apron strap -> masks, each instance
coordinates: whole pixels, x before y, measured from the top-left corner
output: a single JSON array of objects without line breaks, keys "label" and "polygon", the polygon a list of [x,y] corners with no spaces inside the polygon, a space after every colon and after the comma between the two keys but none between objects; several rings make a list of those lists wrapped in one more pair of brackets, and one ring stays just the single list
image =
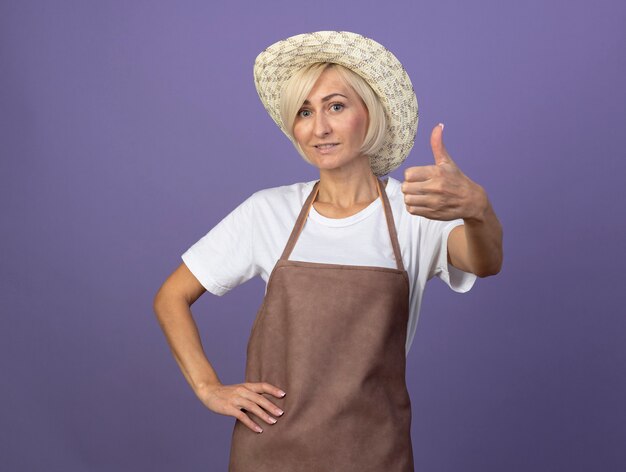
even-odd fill
[{"label": "apron strap", "polygon": [[396,229],[392,212],[386,191],[382,186],[382,183],[380,179],[376,179],[378,183],[378,191],[383,203],[383,207],[385,214],[388,229],[394,253],[398,270],[404,271],[405,269],[403,263]]},{"label": "apron strap", "polygon": [[299,214],[288,241],[280,258],[282,260],[287,260],[293,249],[306,220],[312,204],[319,190],[319,179],[314,185]]},{"label": "apron strap", "polygon": [[[404,267],[392,212],[386,192],[380,179],[376,178],[378,195],[382,199],[384,212],[397,266],[398,270],[405,271]],[[314,185],[300,212],[280,259],[287,260],[292,251],[301,232],[312,205],[319,191],[319,179]]]}]

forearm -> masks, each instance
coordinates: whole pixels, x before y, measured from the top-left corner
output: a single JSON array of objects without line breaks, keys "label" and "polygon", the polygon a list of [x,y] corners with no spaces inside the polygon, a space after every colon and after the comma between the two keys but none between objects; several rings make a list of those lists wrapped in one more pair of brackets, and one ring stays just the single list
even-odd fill
[{"label": "forearm", "polygon": [[503,257],[502,244],[502,227],[484,190],[480,187],[479,210],[470,218],[464,218],[464,231],[466,243],[466,262],[473,273],[481,277],[497,274],[501,269]]},{"label": "forearm", "polygon": [[183,374],[196,394],[204,387],[221,383],[215,371],[205,355],[197,327],[192,315],[190,307],[184,298],[164,295],[160,295],[154,301],[154,311],[166,338],[173,355]]}]

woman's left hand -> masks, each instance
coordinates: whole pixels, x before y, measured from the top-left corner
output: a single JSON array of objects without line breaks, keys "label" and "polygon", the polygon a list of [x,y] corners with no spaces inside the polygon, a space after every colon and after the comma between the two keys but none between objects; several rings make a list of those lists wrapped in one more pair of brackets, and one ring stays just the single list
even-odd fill
[{"label": "woman's left hand", "polygon": [[402,185],[407,210],[412,214],[422,216],[430,219],[447,221],[462,218],[464,225],[453,228],[449,235],[447,243],[448,255],[448,262],[460,269],[484,277],[496,274],[500,271],[502,263],[502,228],[483,188],[465,176],[446,151],[442,138],[443,125],[436,125],[431,134],[431,146],[435,161],[435,165],[410,167],[405,170],[405,180]]},{"label": "woman's left hand", "polygon": [[430,139],[435,165],[409,167],[404,171],[405,180],[401,186],[407,210],[412,214],[419,215],[430,219],[447,221],[461,218],[466,219],[481,219],[489,205],[486,193],[483,188],[464,175],[447,152],[442,140],[443,125],[439,124],[433,129]]}]

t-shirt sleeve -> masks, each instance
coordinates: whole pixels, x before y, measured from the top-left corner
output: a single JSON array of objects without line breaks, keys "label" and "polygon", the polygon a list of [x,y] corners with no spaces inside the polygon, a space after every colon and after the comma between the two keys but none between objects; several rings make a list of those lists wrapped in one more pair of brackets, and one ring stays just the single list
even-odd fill
[{"label": "t-shirt sleeve", "polygon": [[476,275],[459,269],[448,263],[448,256],[447,243],[448,237],[453,228],[463,224],[463,219],[458,219],[451,221],[442,221],[428,220],[426,227],[425,236],[433,246],[432,258],[429,265],[429,279],[436,276],[446,283],[450,288],[456,292],[463,293],[469,291],[476,281]]},{"label": "t-shirt sleeve", "polygon": [[259,273],[258,267],[255,261],[253,248],[254,234],[254,210],[253,206],[254,194],[224,218],[205,235],[181,255],[182,260],[197,279],[209,292],[219,296],[223,295],[235,287],[247,281]]}]

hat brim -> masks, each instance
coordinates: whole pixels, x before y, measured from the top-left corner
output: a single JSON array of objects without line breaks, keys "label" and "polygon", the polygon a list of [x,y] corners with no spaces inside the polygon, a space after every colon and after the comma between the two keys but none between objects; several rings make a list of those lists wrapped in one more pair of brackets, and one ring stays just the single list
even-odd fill
[{"label": "hat brim", "polygon": [[280,95],[284,84],[301,68],[317,62],[329,62],[339,64],[355,72],[365,79],[380,99],[387,116],[387,128],[385,138],[379,151],[369,159],[373,173],[379,176],[387,174],[398,167],[406,158],[413,146],[418,122],[418,110],[417,101],[411,81],[403,66],[395,56],[382,45],[371,39],[355,33],[331,31],[321,31],[293,36],[277,42],[266,49],[257,56],[254,66],[254,79],[257,92],[265,108],[279,128],[288,136],[280,116]]}]

